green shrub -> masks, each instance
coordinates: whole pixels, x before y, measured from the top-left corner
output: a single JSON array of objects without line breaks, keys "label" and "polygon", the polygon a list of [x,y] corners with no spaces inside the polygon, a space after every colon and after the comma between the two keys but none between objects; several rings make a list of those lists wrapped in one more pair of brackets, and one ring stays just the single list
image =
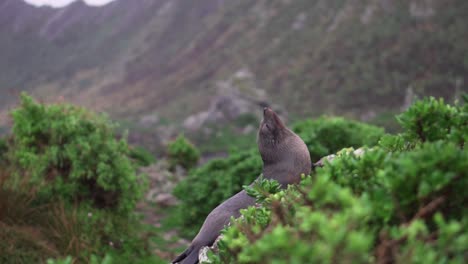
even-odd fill
[{"label": "green shrub", "polygon": [[299,186],[271,194],[271,184],[263,184],[248,193],[256,197],[261,207],[252,207],[242,211],[243,217],[234,221],[233,225],[224,231],[224,236],[219,244],[219,252],[210,256],[214,263],[449,263],[466,263],[468,259],[468,236],[466,232],[468,225],[468,195],[465,191],[468,187],[468,151],[464,146],[467,130],[463,127],[467,113],[466,104],[462,106],[450,106],[434,99],[428,99],[417,103],[400,116],[399,121],[406,131],[398,135],[384,137],[379,146],[365,150],[364,154],[357,156],[353,152],[343,151],[331,162],[326,162],[325,167],[317,169],[315,174],[303,180]]},{"label": "green shrub", "polygon": [[437,140],[446,139],[448,135],[452,132],[452,129],[459,129],[460,124],[456,118],[460,113],[461,108],[445,104],[443,99],[436,99],[431,97],[414,103],[406,112],[398,116],[397,119],[404,130],[404,138],[408,141],[432,142]]},{"label": "green shrub", "polygon": [[345,147],[351,147],[372,146],[377,144],[379,140],[384,134],[384,130],[378,127],[338,117],[323,117],[313,120],[308,120],[298,123],[293,126],[293,130],[302,138],[308,147],[311,155],[312,162],[316,162],[321,158],[325,156],[336,152]]},{"label": "green shrub", "polygon": [[169,164],[171,169],[175,169],[175,166],[179,165],[188,170],[195,167],[200,157],[200,153],[193,144],[188,141],[183,135],[179,135],[173,142],[169,143],[167,148]]},{"label": "green shrub", "polygon": [[[456,263],[465,263],[468,237],[463,231],[467,226],[468,211],[465,206],[468,201],[468,196],[463,192],[468,186],[468,153],[453,144],[429,143],[414,151],[398,154],[386,154],[381,150],[370,151],[361,158],[351,155],[342,155],[323,169],[319,169],[317,175],[302,182],[301,186],[262,199],[264,207],[247,209],[243,211],[244,218],[236,220],[234,225],[226,230],[220,246],[220,253],[212,257],[215,263],[271,263],[274,259],[275,263],[370,263],[375,261],[372,256],[380,250],[391,252],[391,257],[398,263],[422,263],[417,260],[452,260]],[[450,224],[434,225],[435,220],[431,217],[435,212],[449,220]],[[440,233],[448,238],[438,240],[436,235]],[[396,243],[392,248],[385,248],[388,243]],[[420,256],[412,254],[416,249]],[[437,241],[433,243],[426,243],[432,239]],[[379,235],[389,233],[388,237]]]},{"label": "green shrub", "polygon": [[367,228],[369,220],[368,216],[371,210],[365,197],[354,197],[349,189],[341,187],[325,176],[314,180],[309,178],[301,183],[301,192],[291,188],[287,191],[274,194],[265,203],[268,209],[262,208],[250,208],[243,211],[244,219],[235,221],[233,227],[226,230],[220,246],[220,255],[212,259],[217,263],[368,263],[371,258],[368,253],[374,241],[372,234]]},{"label": "green shrub", "polygon": [[142,166],[145,167],[150,165],[156,162],[156,160],[153,154],[144,148],[139,146],[137,147],[131,147],[129,152],[129,156],[138,166]]},{"label": "green shrub", "polygon": [[385,136],[379,144],[390,151],[400,151],[410,149],[425,142],[433,142],[439,140],[448,140],[463,147],[468,139],[468,96],[465,96],[465,103],[461,106],[457,105],[453,106],[444,103],[443,99],[438,100],[432,97],[417,102],[413,105],[405,112],[398,116],[397,119],[401,126],[406,130],[396,136],[390,135]]},{"label": "green shrub", "polygon": [[[93,255],[92,255],[90,259],[89,264],[113,264],[114,262],[111,256],[109,255],[107,255],[102,259]],[[47,264],[73,264],[73,258],[70,256],[65,257],[67,258],[59,259],[51,259],[47,260]]]},{"label": "green shrub", "polygon": [[58,263],[110,263],[110,256],[113,263],[143,263],[154,262],[149,243],[150,233],[144,228],[138,216],[133,213],[134,206],[144,189],[145,179],[135,174],[136,166],[133,162],[149,162],[149,155],[141,150],[130,149],[125,140],[117,140],[113,132],[114,125],[106,118],[75,106],[64,104],[45,105],[37,103],[31,98],[23,94],[21,106],[12,113],[14,124],[11,139],[1,147],[6,162],[0,167],[0,263],[43,263],[50,258],[70,257],[58,261]]},{"label": "green shrub", "polygon": [[35,187],[39,195],[45,199],[62,198],[68,201],[86,201],[91,200],[96,206],[113,208],[120,212],[128,212],[133,209],[137,201],[141,197],[145,184],[145,179],[136,175],[135,169],[129,158],[129,148],[125,140],[116,140],[113,130],[114,126],[105,116],[95,114],[82,108],[66,104],[59,104],[45,105],[36,102],[24,93],[21,97],[21,106],[12,112],[13,122],[13,135],[12,161],[15,165],[17,176],[29,175],[26,180]]},{"label": "green shrub", "polygon": [[[450,263],[459,264],[466,263],[468,259],[466,253],[468,249],[468,235],[466,231],[468,228],[468,222],[466,217],[460,220],[453,219],[449,221],[445,220],[442,214],[438,213],[429,221],[416,220],[406,226],[390,229],[391,236],[388,242],[396,244],[395,241],[404,241],[397,245],[399,249],[393,257],[396,263]],[[395,247],[389,249],[393,251]]]},{"label": "green shrub", "polygon": [[42,263],[49,258],[57,258],[63,256],[71,256],[74,263],[90,263],[93,255],[102,256],[106,253],[110,253],[120,261],[114,263],[136,263],[135,260],[148,259],[152,256],[149,245],[148,232],[144,230],[139,218],[135,214],[125,215],[109,210],[101,210],[85,204],[65,204],[59,201],[47,201],[39,198],[29,185],[22,185],[12,188],[4,179],[12,176],[2,169],[0,173],[0,263]]}]

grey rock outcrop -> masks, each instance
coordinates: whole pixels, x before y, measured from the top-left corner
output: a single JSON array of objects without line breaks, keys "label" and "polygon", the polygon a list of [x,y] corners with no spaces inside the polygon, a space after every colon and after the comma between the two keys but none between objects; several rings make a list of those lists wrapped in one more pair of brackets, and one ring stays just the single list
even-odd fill
[{"label": "grey rock outcrop", "polygon": [[[186,118],[183,124],[184,128],[190,131],[195,131],[200,129],[210,123],[220,123],[232,121],[244,114],[257,113],[260,107],[270,106],[271,104],[264,90],[258,87],[254,74],[249,70],[245,68],[239,70],[226,80],[217,82],[217,94],[211,102],[207,110],[190,116]],[[260,120],[261,116],[256,117]],[[275,107],[276,111],[279,107]]]}]

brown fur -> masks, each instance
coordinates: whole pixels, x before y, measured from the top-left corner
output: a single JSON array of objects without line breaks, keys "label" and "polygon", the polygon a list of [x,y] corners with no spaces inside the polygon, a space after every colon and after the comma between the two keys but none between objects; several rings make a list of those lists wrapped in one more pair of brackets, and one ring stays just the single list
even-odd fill
[{"label": "brown fur", "polygon": [[[294,184],[300,181],[301,174],[309,174],[311,169],[311,162],[309,152],[304,142],[294,133],[285,126],[276,113],[269,108],[264,108],[264,117],[259,128],[257,143],[263,162],[263,172],[264,178],[277,180],[284,188],[289,184]],[[198,258],[199,250],[205,246],[211,246],[219,235],[221,230],[228,224],[232,216],[236,218],[240,215],[239,210],[255,204],[255,199],[247,195],[245,191],[241,191],[215,208],[208,216],[199,232],[192,242],[188,249],[175,259],[172,263],[193,264],[198,263]]]}]

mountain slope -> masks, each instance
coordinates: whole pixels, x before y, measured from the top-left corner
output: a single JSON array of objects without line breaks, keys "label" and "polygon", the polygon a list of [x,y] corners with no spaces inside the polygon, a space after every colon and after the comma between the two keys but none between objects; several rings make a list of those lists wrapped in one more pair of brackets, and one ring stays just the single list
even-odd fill
[{"label": "mountain slope", "polygon": [[16,0],[0,0],[0,49],[2,53],[0,64],[0,88],[2,105],[12,101],[18,90],[28,90],[45,99],[61,96],[68,100],[99,110],[105,110],[119,118],[133,118],[156,112],[165,118],[183,118],[194,112],[204,110],[216,92],[219,81],[226,80],[241,70],[249,72],[254,77],[256,85],[267,91],[271,101],[281,104],[296,115],[331,113],[360,117],[372,116],[383,111],[394,111],[402,106],[408,93],[442,96],[451,100],[466,90],[464,83],[468,78],[468,2],[461,0],[385,0],[373,1],[315,0],[243,0],[239,1],[205,0],[200,1],[164,0],[117,1],[102,7],[90,7],[79,1],[62,9],[36,8]]}]

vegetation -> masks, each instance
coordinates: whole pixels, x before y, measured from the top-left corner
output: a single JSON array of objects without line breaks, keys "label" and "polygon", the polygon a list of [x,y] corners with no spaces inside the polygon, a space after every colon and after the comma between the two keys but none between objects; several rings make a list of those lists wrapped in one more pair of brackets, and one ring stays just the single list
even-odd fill
[{"label": "vegetation", "polygon": [[169,143],[167,148],[168,154],[168,159],[170,167],[173,170],[178,165],[182,166],[184,169],[188,170],[196,166],[198,161],[200,157],[200,154],[197,148],[191,143],[182,135],[179,135],[175,140]]},{"label": "vegetation", "polygon": [[[216,93],[233,94],[253,103],[278,103],[298,119],[326,114],[342,115],[346,118],[323,117],[299,122],[292,127],[305,140],[314,162],[326,155],[336,152],[336,158],[304,179],[299,186],[280,191],[277,183],[259,179],[256,185],[246,189],[261,205],[243,210],[244,217],[233,222],[211,258],[217,263],[468,263],[467,171],[468,103],[447,105],[461,99],[466,89],[468,66],[468,0],[440,0],[346,1],[342,0],[182,1],[160,0],[139,5],[119,0],[109,7],[85,8],[79,2],[66,10],[74,16],[59,15],[63,10],[44,8],[33,9],[22,1],[11,1],[0,8],[0,50],[4,51],[0,66],[0,135],[10,132],[6,112],[24,86],[47,101],[62,95],[82,105],[102,109],[138,128],[136,137],[141,144],[153,146],[152,153],[164,154],[161,141],[175,126],[186,116],[206,110]],[[134,210],[147,185],[146,176],[137,174],[138,167],[153,164],[155,157],[143,149],[129,146],[114,130],[116,126],[106,117],[82,108],[61,103],[46,106],[23,94],[20,107],[12,112],[13,129],[11,134],[0,140],[0,263],[149,263],[162,261],[153,255],[155,251],[166,253],[177,250],[171,242],[179,238],[178,234],[168,239],[160,232],[180,228],[182,234],[191,237],[214,207],[253,181],[261,172],[261,161],[253,140],[255,132],[249,126],[259,124],[254,115],[246,114],[228,124],[208,124],[202,134],[186,135],[199,146],[199,150],[181,135],[170,145],[167,154],[171,167],[183,166],[189,175],[173,190],[181,202],[177,207],[156,208],[168,216],[158,228],[146,226]],[[225,153],[230,146],[230,157],[210,161],[196,168],[201,153]],[[349,118],[365,120],[399,134],[385,135],[383,129],[353,121]],[[417,102],[395,120],[394,115],[407,108],[417,98],[430,95],[446,100],[428,98]],[[249,82],[230,82],[236,76],[244,76]],[[362,147],[364,154],[359,156],[350,150]]]},{"label": "vegetation", "polygon": [[233,225],[224,231],[224,236],[219,245],[220,251],[210,257],[216,263],[316,263],[467,263],[468,237],[465,231],[468,227],[468,211],[466,207],[468,196],[465,191],[468,186],[468,153],[465,147],[468,119],[468,104],[451,106],[432,97],[416,103],[404,113],[397,117],[404,130],[402,134],[385,136],[378,146],[366,150],[362,156],[350,151],[341,151],[337,157],[322,168],[317,169],[316,173],[304,179],[299,186],[280,191],[271,183],[259,182],[256,191],[250,192],[263,206],[243,210],[244,217],[234,221]]},{"label": "vegetation", "polygon": [[355,147],[355,148],[366,145],[371,146],[376,145],[381,137],[384,135],[384,130],[378,127],[339,117],[322,117],[317,119],[300,122],[294,125],[293,129],[304,141],[308,147],[312,161],[317,161],[321,158],[332,153],[334,153],[345,147]]},{"label": "vegetation", "polygon": [[15,169],[14,173],[19,175],[27,171],[30,175],[25,179],[20,179],[37,188],[38,195],[47,199],[58,196],[68,201],[93,201],[96,206],[115,209],[124,212],[129,212],[134,208],[136,201],[140,198],[145,187],[145,178],[137,176],[134,166],[129,158],[129,148],[125,140],[116,140],[113,131],[113,126],[107,118],[92,113],[82,108],[65,104],[45,105],[37,103],[30,96],[22,95],[21,107],[12,112],[14,124],[12,130],[14,135],[13,140],[14,147],[11,152],[12,160]]},{"label": "vegetation", "polygon": [[134,147],[130,148],[129,153],[129,157],[139,166],[148,166],[156,162],[154,155],[144,148],[142,147],[136,146],[138,147]]},{"label": "vegetation", "polygon": [[145,175],[136,175],[137,166],[132,162],[131,153],[125,139],[117,140],[113,132],[114,125],[106,118],[78,107],[66,104],[45,105],[35,102],[30,96],[22,95],[22,104],[12,112],[13,122],[13,134],[0,144],[0,161],[2,165],[0,172],[0,263],[44,263],[49,258],[58,258],[67,257],[64,263],[95,263],[102,258],[104,263],[109,263],[111,257],[116,261],[112,263],[127,263],[136,260],[155,260],[149,250],[149,234],[133,210],[145,187]]},{"label": "vegetation", "polygon": [[[242,151],[234,149],[228,158],[215,159],[190,172],[187,178],[180,182],[176,187],[174,191],[175,196],[181,201],[179,208],[179,218],[184,232],[189,236],[194,234],[202,224],[204,219],[213,208],[242,189],[242,185],[248,185],[261,174],[262,164],[261,158],[256,147],[251,149]],[[316,120],[308,120],[295,124],[293,129],[302,137],[309,148],[313,161],[317,161],[322,157],[348,146],[375,145],[383,134],[383,129],[377,127],[339,118],[322,117]]]},{"label": "vegetation", "polygon": [[[417,102],[397,118],[402,128],[401,134],[384,134],[381,128],[341,118],[322,117],[316,120],[305,120],[292,126],[308,146],[314,161],[330,153],[336,153],[336,157],[307,177],[298,185],[282,190],[277,182],[259,178],[253,186],[245,187],[248,194],[256,198],[259,205],[242,210],[243,218],[235,219],[230,227],[226,228],[217,252],[209,253],[213,263],[376,263],[389,261],[396,263],[463,263],[467,261],[468,196],[464,193],[468,186],[468,153],[465,146],[468,138],[468,95],[464,104],[447,105],[442,99],[428,98]],[[108,264],[115,263],[163,263],[152,252],[154,242],[167,251],[180,250],[163,243],[172,243],[152,233],[180,227],[182,234],[192,237],[212,208],[250,183],[261,174],[262,161],[256,149],[240,151],[233,149],[229,157],[214,159],[199,167],[194,167],[199,157],[199,151],[181,135],[168,148],[172,162],[189,168],[188,176],[176,186],[174,193],[180,200],[180,206],[170,208],[161,228],[148,228],[134,212],[135,205],[144,190],[145,175],[137,176],[136,168],[153,162],[154,158],[143,149],[130,148],[124,139],[117,139],[113,131],[114,126],[107,118],[68,104],[42,105],[23,94],[21,106],[13,111],[13,134],[0,141],[0,263],[44,263],[57,264],[80,263]],[[354,152],[352,148],[363,148],[363,153]],[[97,196],[95,187],[107,199]]]}]

